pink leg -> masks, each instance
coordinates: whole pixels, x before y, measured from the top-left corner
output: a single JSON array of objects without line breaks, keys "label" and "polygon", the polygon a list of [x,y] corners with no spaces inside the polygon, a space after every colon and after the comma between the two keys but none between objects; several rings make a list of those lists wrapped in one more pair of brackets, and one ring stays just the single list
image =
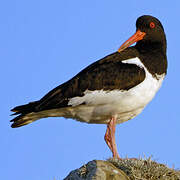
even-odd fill
[{"label": "pink leg", "polygon": [[108,146],[112,152],[113,154],[113,158],[120,158],[118,153],[117,150],[115,139],[115,135],[116,121],[116,116],[114,116],[109,120],[111,121],[107,124],[107,128],[104,138]]},{"label": "pink leg", "polygon": [[109,125],[107,125],[106,133],[105,134],[104,138],[106,143],[112,152],[111,138]]}]

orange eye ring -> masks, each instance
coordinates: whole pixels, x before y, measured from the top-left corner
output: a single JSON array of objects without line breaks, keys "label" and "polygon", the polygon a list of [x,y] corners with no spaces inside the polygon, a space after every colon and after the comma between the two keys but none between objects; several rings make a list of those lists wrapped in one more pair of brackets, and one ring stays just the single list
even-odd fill
[{"label": "orange eye ring", "polygon": [[150,23],[150,28],[155,28],[155,23],[153,22]]}]

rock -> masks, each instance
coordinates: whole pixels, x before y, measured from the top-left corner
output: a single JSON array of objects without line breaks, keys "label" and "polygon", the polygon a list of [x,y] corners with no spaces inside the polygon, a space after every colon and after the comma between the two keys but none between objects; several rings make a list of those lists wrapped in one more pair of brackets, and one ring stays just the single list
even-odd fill
[{"label": "rock", "polygon": [[82,166],[82,167],[71,172],[70,173],[64,180],[130,180],[126,174],[121,170],[117,168],[111,163],[107,161],[98,160],[94,160],[92,161],[91,161],[85,165]]},{"label": "rock", "polygon": [[180,171],[172,168],[170,168],[165,165],[154,161],[150,158],[146,159],[134,159],[125,158],[123,159],[109,159],[106,161],[98,160],[94,160],[89,162],[85,165],[82,166],[82,167],[71,172],[70,173],[64,180],[180,180]]}]

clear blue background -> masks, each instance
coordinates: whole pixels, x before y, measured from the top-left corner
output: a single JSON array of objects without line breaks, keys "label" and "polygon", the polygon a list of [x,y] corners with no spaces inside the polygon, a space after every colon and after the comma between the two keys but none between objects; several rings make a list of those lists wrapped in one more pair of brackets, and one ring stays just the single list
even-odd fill
[{"label": "clear blue background", "polygon": [[169,63],[168,74],[160,90],[153,101],[146,107],[142,114],[132,120],[117,126],[116,137],[119,154],[123,157],[153,156],[153,159],[166,164],[170,167],[180,168],[180,121],[179,117],[180,109],[179,105],[180,101],[179,95],[180,85],[179,81],[180,49],[179,43],[180,39],[180,25],[179,21],[180,15],[180,0],[168,1],[160,1],[154,0],[148,1],[140,0],[136,1],[132,0],[125,1],[115,0],[78,0],[74,1],[66,0],[54,0],[50,1],[42,0],[37,1],[35,0],[28,1],[20,0],[8,0],[0,2],[0,76],[1,80],[0,97],[0,180],[10,180],[14,179],[23,180],[53,180],[54,178],[58,180],[68,175],[70,171],[77,168],[91,160],[96,159],[100,159],[104,160],[112,156],[104,141],[104,136],[106,125],[91,125],[61,118],[53,118],[43,119],[21,128],[13,129],[10,126],[10,109],[17,105],[24,104],[41,98],[46,93],[53,88],[69,79],[81,70],[91,63],[117,50],[121,44],[131,36],[135,31],[135,24],[137,17],[146,14],[152,15],[160,19],[165,29],[168,45],[168,59]]}]

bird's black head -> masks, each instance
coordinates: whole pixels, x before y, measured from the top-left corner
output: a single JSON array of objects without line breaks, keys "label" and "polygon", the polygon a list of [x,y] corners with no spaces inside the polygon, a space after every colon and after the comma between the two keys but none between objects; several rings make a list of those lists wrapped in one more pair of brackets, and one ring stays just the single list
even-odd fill
[{"label": "bird's black head", "polygon": [[[136,31],[140,30],[142,32],[146,33],[142,40],[142,42],[151,43],[162,43],[166,42],[166,38],[165,36],[164,29],[160,21],[156,18],[152,16],[146,15],[139,17],[136,22]],[[140,41],[139,42],[140,44]]]},{"label": "bird's black head", "polygon": [[148,49],[157,49],[161,48],[164,51],[166,51],[166,39],[163,26],[162,25],[160,21],[156,18],[152,16],[146,15],[142,15],[144,16],[139,17],[136,22],[136,33],[132,36],[120,47],[118,51],[120,52],[128,47],[132,44],[136,42],[136,47],[142,50]]}]

